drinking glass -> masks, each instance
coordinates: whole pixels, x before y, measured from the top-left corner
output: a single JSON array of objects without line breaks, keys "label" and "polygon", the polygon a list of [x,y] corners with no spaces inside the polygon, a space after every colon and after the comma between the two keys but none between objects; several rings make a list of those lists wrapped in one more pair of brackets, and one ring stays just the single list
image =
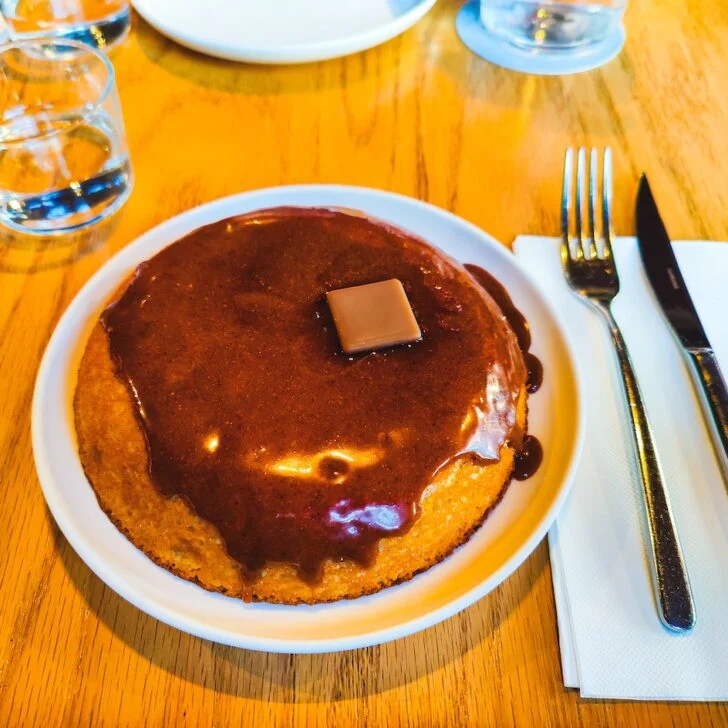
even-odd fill
[{"label": "drinking glass", "polygon": [[19,231],[50,234],[79,229],[111,215],[125,202],[131,192],[132,176],[112,65],[102,53],[80,42],[63,39],[47,39],[12,43],[0,47],[0,223]]},{"label": "drinking glass", "polygon": [[619,30],[626,6],[627,0],[481,0],[481,20],[487,31],[519,47],[555,51],[598,43]]},{"label": "drinking glass", "polygon": [[11,40],[31,39],[43,37],[61,37],[84,42],[102,49],[109,49],[123,40],[129,32],[131,15],[129,0],[0,0],[0,14],[4,17]]}]

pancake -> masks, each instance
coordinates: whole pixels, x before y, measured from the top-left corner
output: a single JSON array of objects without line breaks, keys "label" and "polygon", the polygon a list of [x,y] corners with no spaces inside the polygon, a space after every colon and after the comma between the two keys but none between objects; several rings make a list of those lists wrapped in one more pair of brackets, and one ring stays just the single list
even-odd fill
[{"label": "pancake", "polygon": [[[505,493],[526,428],[526,369],[519,341],[497,305],[466,271],[435,249],[401,231],[366,218],[330,211],[283,208],[230,219],[196,231],[145,263],[117,295],[91,333],[79,369],[74,408],[80,459],[102,509],[122,533],[158,565],[207,589],[250,600],[292,604],[325,602],[368,594],[407,579],[437,563],[467,540]],[[321,298],[325,291],[387,278],[401,279],[423,332],[422,342],[354,357],[343,356]],[[193,450],[205,441],[211,458]]]}]

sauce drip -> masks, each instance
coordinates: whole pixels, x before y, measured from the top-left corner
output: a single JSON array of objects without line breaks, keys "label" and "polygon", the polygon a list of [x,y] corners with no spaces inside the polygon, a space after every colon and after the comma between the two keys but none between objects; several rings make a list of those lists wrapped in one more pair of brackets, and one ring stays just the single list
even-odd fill
[{"label": "sauce drip", "polygon": [[489,273],[477,265],[466,263],[465,268],[478,283],[482,287],[486,290],[491,297],[498,305],[516,336],[526,364],[528,376],[526,385],[528,393],[535,393],[541,386],[543,379],[543,365],[535,355],[529,352],[531,341],[530,328],[524,316],[516,307],[504,286]]},{"label": "sauce drip", "polygon": [[527,383],[526,387],[529,394],[533,394],[539,390],[543,381],[543,366],[541,361],[535,355],[530,352],[524,352],[524,360],[527,370]]},{"label": "sauce drip", "polygon": [[[141,265],[124,293],[102,315],[117,373],[127,383],[147,443],[152,480],[162,493],[184,497],[198,515],[216,526],[230,554],[248,580],[268,562],[294,563],[301,577],[313,583],[320,576],[323,560],[348,558],[366,566],[373,559],[379,538],[405,533],[417,517],[420,496],[438,469],[457,456],[497,459],[502,445],[516,434],[515,405],[527,376],[518,343],[492,300],[464,270],[421,241],[386,225],[331,210],[279,208],[217,222],[195,231]],[[353,356],[342,354],[324,295],[326,291],[390,278],[402,281],[423,335],[417,343]]]},{"label": "sauce drip", "polygon": [[536,471],[542,462],[543,456],[543,449],[538,439],[534,436],[530,435],[526,435],[522,440],[522,444],[515,458],[513,473],[513,478],[520,481],[530,478]]},{"label": "sauce drip", "polygon": [[[540,360],[529,351],[531,340],[530,328],[524,316],[516,307],[504,286],[485,270],[473,264],[466,264],[465,268],[473,277],[489,294],[498,305],[515,334],[522,352],[527,371],[526,391],[531,394],[539,390],[543,381],[543,366]],[[513,476],[516,480],[525,480],[535,473],[543,458],[542,446],[535,436],[527,435],[517,433],[512,442],[518,449],[515,460]]]}]

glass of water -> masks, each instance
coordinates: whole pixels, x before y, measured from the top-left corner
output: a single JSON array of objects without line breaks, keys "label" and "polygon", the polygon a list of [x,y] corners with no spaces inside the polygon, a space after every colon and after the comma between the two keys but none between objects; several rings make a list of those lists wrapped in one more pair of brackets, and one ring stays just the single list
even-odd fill
[{"label": "glass of water", "polygon": [[132,188],[132,176],[112,66],[103,54],[83,43],[64,39],[13,42],[0,47],[0,223],[17,231],[50,234],[80,229],[108,217],[126,201]]},{"label": "glass of water", "polygon": [[129,32],[131,17],[129,0],[0,0],[0,12],[6,23],[8,32],[12,40],[30,39],[44,37],[62,37],[87,43],[107,50],[122,41]]},{"label": "glass of water", "polygon": [[481,20],[487,31],[521,48],[550,50],[571,49],[597,43],[619,31],[627,0],[481,0]]}]

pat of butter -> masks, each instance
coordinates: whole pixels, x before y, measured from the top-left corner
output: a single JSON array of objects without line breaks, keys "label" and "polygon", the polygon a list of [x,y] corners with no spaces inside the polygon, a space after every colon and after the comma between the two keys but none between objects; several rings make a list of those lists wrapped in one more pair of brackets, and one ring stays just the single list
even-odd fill
[{"label": "pat of butter", "polygon": [[353,353],[381,348],[415,341],[421,338],[421,332],[401,282],[395,278],[375,283],[330,291],[326,295],[343,350],[347,353]]}]

